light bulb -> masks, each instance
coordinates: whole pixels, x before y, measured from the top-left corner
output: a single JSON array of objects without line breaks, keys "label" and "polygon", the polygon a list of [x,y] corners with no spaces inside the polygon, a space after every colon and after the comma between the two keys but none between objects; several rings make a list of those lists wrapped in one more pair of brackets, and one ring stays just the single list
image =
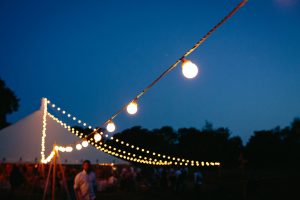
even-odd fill
[{"label": "light bulb", "polygon": [[59,151],[64,152],[67,150],[65,148],[60,146],[59,149]]},{"label": "light bulb", "polygon": [[111,121],[107,124],[106,130],[107,129],[108,132],[114,132],[116,128],[114,123]]},{"label": "light bulb", "polygon": [[136,101],[132,101],[129,105],[128,103],[127,110],[127,112],[132,115],[137,113],[138,107],[138,105]]},{"label": "light bulb", "polygon": [[101,136],[99,133],[96,133],[94,136],[94,140],[97,142],[101,140],[102,137]]},{"label": "light bulb", "polygon": [[189,79],[191,79],[197,76],[198,72],[198,67],[193,63],[189,60],[185,59],[182,59],[183,64],[182,65],[182,72],[185,77]]},{"label": "light bulb", "polygon": [[76,147],[77,150],[81,150],[82,149],[82,145],[81,144],[77,144]]},{"label": "light bulb", "polygon": [[65,148],[66,152],[72,152],[73,150],[74,149],[70,146],[68,146]]},{"label": "light bulb", "polygon": [[86,141],[85,139],[82,143],[83,148],[84,147],[87,147],[88,145],[87,139]]}]

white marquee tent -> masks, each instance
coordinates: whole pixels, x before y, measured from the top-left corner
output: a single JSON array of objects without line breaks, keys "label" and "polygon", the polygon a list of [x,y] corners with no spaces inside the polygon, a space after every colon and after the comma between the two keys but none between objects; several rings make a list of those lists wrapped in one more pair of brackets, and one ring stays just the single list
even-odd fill
[{"label": "white marquee tent", "polygon": [[[1,138],[0,143],[0,162],[28,162],[32,163],[41,160],[41,155],[42,120],[43,113],[42,109],[35,112],[24,118],[12,125],[0,131]],[[98,150],[90,144],[88,147],[78,151],[75,149],[69,153],[59,152],[62,164],[80,164],[83,160],[88,159],[94,164],[97,163],[105,163],[126,164],[127,162]],[[46,148],[45,152],[46,158],[53,148],[53,144],[64,145],[74,143],[80,139],[69,132],[47,115],[47,134],[45,139],[46,143],[45,144]]]}]

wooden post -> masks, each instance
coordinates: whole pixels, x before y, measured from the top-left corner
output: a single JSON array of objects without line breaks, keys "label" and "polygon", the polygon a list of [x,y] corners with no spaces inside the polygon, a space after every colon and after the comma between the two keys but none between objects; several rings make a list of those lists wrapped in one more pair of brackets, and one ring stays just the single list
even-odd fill
[{"label": "wooden post", "polygon": [[48,187],[50,181],[51,171],[52,173],[52,195],[51,199],[54,200],[55,200],[56,180],[56,176],[57,170],[56,168],[58,164],[58,170],[61,170],[63,181],[64,187],[66,191],[67,195],[67,199],[70,200],[71,198],[68,188],[67,183],[65,176],[64,170],[59,156],[58,151],[55,147],[57,146],[55,144],[53,150],[55,153],[51,161],[49,168],[48,177],[47,175],[46,185],[44,190],[43,199],[44,200],[46,199]]},{"label": "wooden post", "polygon": [[44,190],[43,199],[44,200],[46,199],[47,192],[50,179],[51,171],[53,166],[53,162],[51,162],[49,166],[49,170],[46,182]]},{"label": "wooden post", "polygon": [[58,151],[57,152],[57,158],[58,166],[62,174],[63,185],[67,194],[67,199],[70,200],[71,200],[71,197],[69,192],[67,183],[64,170],[62,165],[61,160],[59,156]]},{"label": "wooden post", "polygon": [[54,147],[54,149],[55,153],[53,159],[53,170],[52,185],[52,200],[55,200],[55,191],[56,187],[55,189],[56,177],[56,169],[57,153],[57,149],[56,151]]}]

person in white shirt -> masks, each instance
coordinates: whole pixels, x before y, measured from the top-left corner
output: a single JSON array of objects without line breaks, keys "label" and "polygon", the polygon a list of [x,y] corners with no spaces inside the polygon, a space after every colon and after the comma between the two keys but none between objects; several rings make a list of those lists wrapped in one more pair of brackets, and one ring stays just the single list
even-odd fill
[{"label": "person in white shirt", "polygon": [[94,172],[93,172],[91,168],[91,164],[89,160],[85,160],[83,163],[82,168],[83,166],[83,170],[76,175],[74,182],[74,188],[77,200],[95,200],[96,198],[95,192],[94,189],[96,186],[96,176]]}]

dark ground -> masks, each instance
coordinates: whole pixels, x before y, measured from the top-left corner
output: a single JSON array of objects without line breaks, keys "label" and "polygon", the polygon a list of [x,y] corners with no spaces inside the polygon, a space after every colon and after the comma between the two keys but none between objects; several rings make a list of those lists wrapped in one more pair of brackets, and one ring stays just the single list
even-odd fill
[{"label": "dark ground", "polygon": [[[169,189],[163,190],[157,186],[157,188],[145,189],[139,188],[133,191],[128,191],[100,192],[97,193],[97,199],[114,200],[124,199],[139,200],[163,200],[167,199],[182,200],[180,199],[188,200],[208,199],[215,200],[213,199],[232,200],[250,200],[283,199],[300,199],[299,188],[299,174],[294,176],[289,176],[278,174],[279,176],[271,178],[271,177],[263,179],[257,176],[257,177],[251,180],[243,181],[236,181],[234,178],[226,177],[220,182],[204,183],[198,190],[194,189],[192,183],[190,182],[186,184],[186,190],[179,192],[174,192]],[[43,191],[39,191],[19,190],[13,193],[3,189],[0,193],[0,199],[3,200],[7,199],[10,200],[42,199]],[[56,191],[56,199],[67,199],[65,191]],[[51,199],[50,193],[47,199]]]},{"label": "dark ground", "polygon": [[[200,187],[196,188],[193,183],[193,176],[191,170],[184,182],[183,187],[179,190],[175,190],[168,186],[163,187],[161,180],[157,180],[149,185],[149,180],[153,178],[153,173],[143,176],[146,181],[136,180],[133,184],[129,183],[122,187],[118,186],[114,190],[110,190],[102,192],[97,192],[97,199],[114,200],[122,199],[139,200],[164,200],[168,199],[179,200],[197,200],[201,199],[214,200],[244,200],[291,199],[300,199],[300,174],[299,170],[295,168],[287,169],[265,169],[255,170],[227,169],[217,168],[213,169],[207,168],[202,168],[203,178],[203,182]],[[41,184],[38,182],[34,186],[24,185],[14,191],[10,189],[0,189],[0,200],[38,200],[43,198],[43,189],[39,189]],[[65,190],[61,187],[56,189],[56,199],[62,200],[67,198]],[[51,199],[51,187],[49,187],[46,199]],[[106,172],[102,166],[100,172]],[[68,178],[73,181],[73,176]],[[72,181],[69,187],[72,188]]]}]

